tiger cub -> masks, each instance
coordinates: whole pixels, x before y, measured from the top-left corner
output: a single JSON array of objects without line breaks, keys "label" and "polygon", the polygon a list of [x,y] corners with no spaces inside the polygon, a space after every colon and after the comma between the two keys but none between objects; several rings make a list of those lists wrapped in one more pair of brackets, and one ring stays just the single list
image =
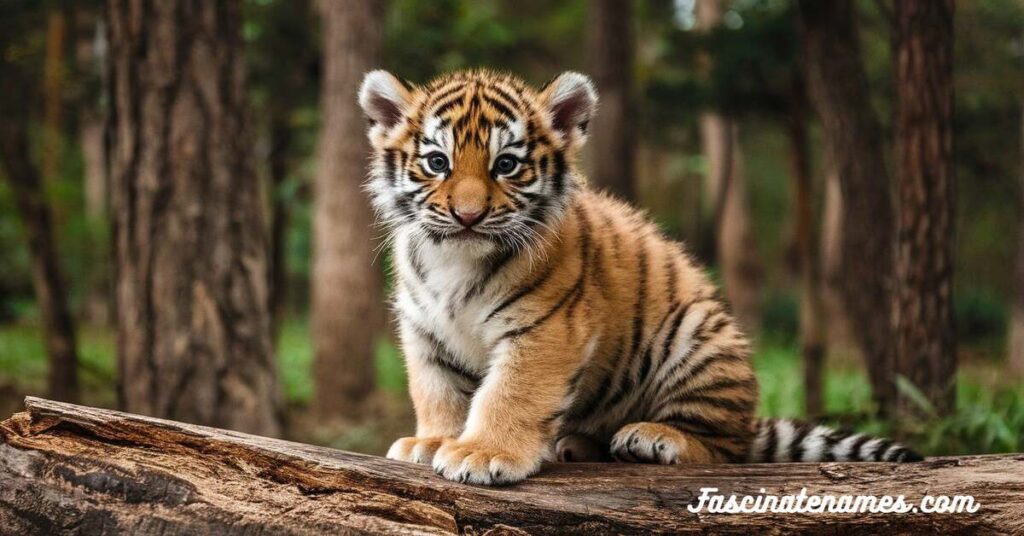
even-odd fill
[{"label": "tiger cub", "polygon": [[404,82],[382,70],[366,74],[358,101],[371,122],[368,133],[373,155],[367,188],[392,243],[396,280],[394,303],[417,421],[416,435],[395,441],[387,457],[430,465],[447,479],[478,484],[505,484],[520,481],[538,471],[543,460],[590,461],[609,459],[660,464],[840,460],[919,461],[919,454],[890,441],[798,422],[754,417],[759,390],[749,362],[750,346],[705,275],[678,244],[664,237],[640,212],[587,186],[575,163],[597,104],[596,91],[587,76],[567,71],[537,91],[511,75],[486,71],[449,73],[421,87]]}]

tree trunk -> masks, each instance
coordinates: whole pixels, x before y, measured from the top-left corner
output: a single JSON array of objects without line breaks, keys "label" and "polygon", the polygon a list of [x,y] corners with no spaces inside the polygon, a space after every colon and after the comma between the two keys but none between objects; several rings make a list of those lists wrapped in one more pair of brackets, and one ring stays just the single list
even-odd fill
[{"label": "tree trunk", "polygon": [[757,254],[757,246],[751,228],[744,160],[739,137],[739,129],[733,121],[727,121],[732,127],[731,155],[732,163],[728,167],[730,175],[721,182],[715,207],[716,246],[726,298],[741,327],[750,335],[755,336],[760,332],[761,270]]},{"label": "tree trunk", "polygon": [[1009,363],[1011,371],[1018,377],[1024,377],[1024,96],[1020,100],[1020,131],[1019,166],[1017,204],[1018,218],[1016,264],[1015,269],[1015,291],[1012,310],[1010,333]]},{"label": "tree trunk", "polygon": [[50,10],[47,24],[43,87],[44,129],[43,133],[42,176],[44,181],[50,182],[55,181],[61,170],[63,151],[63,122],[65,55],[65,44],[67,32],[66,18],[61,5],[55,4]]},{"label": "tree trunk", "polygon": [[380,334],[384,312],[381,284],[381,268],[373,264],[374,237],[373,212],[360,187],[365,177],[368,151],[364,131],[366,123],[357,105],[357,93],[363,74],[377,67],[381,39],[382,7],[376,0],[360,0],[352,2],[326,2],[322,4],[324,47],[324,74],[322,96],[323,119],[319,150],[319,169],[315,179],[312,329],[314,347],[315,409],[323,418],[355,414],[375,385],[375,342]]},{"label": "tree trunk", "polygon": [[600,109],[588,130],[590,135],[589,148],[590,163],[589,176],[592,184],[625,200],[634,201],[636,197],[635,172],[635,155],[636,151],[632,84],[633,80],[633,4],[631,0],[590,0],[588,5],[587,68],[595,83],[600,97]]},{"label": "tree trunk", "polygon": [[[750,228],[749,203],[738,127],[735,121],[715,111],[704,111],[699,118],[702,147],[707,166],[704,189],[705,197],[711,205],[711,221],[714,231],[713,258],[717,258],[721,271],[726,298],[742,327],[752,334],[756,334],[760,327],[761,270],[757,256],[757,247]],[[723,13],[723,6],[720,0],[699,0],[696,6],[697,27],[703,32],[710,32],[720,24]],[[709,66],[712,58],[704,58],[704,63]]]},{"label": "tree trunk", "polygon": [[[896,74],[897,104],[896,128],[899,205],[897,224],[895,321],[897,353],[897,371],[924,394],[939,415],[947,415],[955,406],[956,335],[953,308],[953,247],[955,198],[952,125],[954,101],[953,74],[953,0],[902,0],[895,3],[895,21],[894,58]],[[907,415],[923,413],[910,398],[898,393],[898,408]]]},{"label": "tree trunk", "polygon": [[[805,463],[709,466],[622,464],[547,464],[537,476],[513,487],[497,488],[464,485],[442,479],[427,466],[120,413],[29,398],[26,410],[0,423],[0,526],[19,536],[74,531],[86,534],[476,534],[499,535],[540,534],[976,534],[1019,534],[1024,532],[1024,457],[1018,454],[939,458],[911,464],[873,463]],[[712,488],[727,496],[798,495],[804,487],[806,495],[905,496],[906,505],[916,505],[923,495],[971,496],[980,509],[974,513],[746,513],[738,515],[689,510],[700,505],[701,488]]]},{"label": "tree trunk", "polygon": [[821,1],[801,0],[798,8],[809,97],[822,122],[826,158],[834,168],[839,180],[843,205],[842,216],[843,297],[855,335],[863,352],[875,402],[880,413],[890,411],[895,395],[894,329],[890,313],[893,301],[892,281],[893,269],[893,214],[889,178],[885,164],[880,126],[869,100],[866,76],[862,64],[853,6],[850,0]]},{"label": "tree trunk", "polygon": [[795,215],[794,244],[796,266],[800,284],[800,335],[801,353],[804,367],[805,407],[808,416],[815,417],[824,413],[823,372],[826,349],[824,329],[824,309],[821,293],[821,284],[817,235],[814,222],[813,198],[806,118],[806,99],[802,79],[798,77],[793,84],[788,122],[792,187],[792,210]]},{"label": "tree trunk", "polygon": [[270,148],[268,157],[269,163],[271,210],[269,268],[268,272],[269,298],[269,307],[271,315],[271,334],[276,343],[286,308],[287,292],[287,268],[286,264],[287,230],[289,219],[288,204],[283,192],[284,184],[288,176],[288,163],[287,154],[291,144],[292,137],[290,128],[287,122],[288,111],[276,106],[272,109],[269,128]]},{"label": "tree trunk", "polygon": [[[45,190],[39,170],[29,161],[28,117],[4,113],[0,117],[0,157],[3,161],[5,174],[10,184],[20,218],[24,227],[29,249],[34,290],[41,317],[43,338],[49,363],[48,395],[58,400],[77,401],[79,394],[77,367],[78,363],[74,326],[68,309],[66,289],[60,271],[52,225],[50,209],[46,202]],[[2,85],[19,82],[9,77]],[[5,77],[11,76],[8,72],[0,74]]]},{"label": "tree trunk", "polygon": [[80,84],[83,88],[76,103],[78,110],[78,139],[83,161],[83,172],[85,213],[89,226],[89,251],[88,286],[81,309],[82,322],[105,326],[111,323],[113,297],[110,265],[108,209],[109,201],[108,173],[106,158],[106,111],[104,105],[107,99],[103,89],[105,85],[105,70],[106,30],[100,10],[80,9],[75,11],[76,73],[82,80]]},{"label": "tree trunk", "polygon": [[240,5],[237,1],[193,2],[182,0],[109,0],[107,10],[110,24],[112,205],[117,276],[119,399],[128,411],[270,435],[280,432],[279,393],[269,329],[266,240],[262,223],[259,186],[253,166],[244,87]]},{"label": "tree trunk", "polygon": [[830,350],[861,355],[851,327],[843,297],[842,230],[843,215],[841,187],[838,176],[826,153],[822,161],[822,170],[824,186],[821,221],[820,253],[821,289],[827,346]]}]

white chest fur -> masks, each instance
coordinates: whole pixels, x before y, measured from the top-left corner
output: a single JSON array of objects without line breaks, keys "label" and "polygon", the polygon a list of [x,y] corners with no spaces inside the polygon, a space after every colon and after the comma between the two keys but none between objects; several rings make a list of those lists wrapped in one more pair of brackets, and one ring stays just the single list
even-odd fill
[{"label": "white chest fur", "polygon": [[504,285],[500,277],[489,277],[485,292],[470,292],[486,276],[484,259],[489,252],[483,244],[439,244],[424,240],[416,240],[409,235],[400,233],[396,239],[395,260],[399,282],[396,298],[396,305],[404,318],[427,330],[445,345],[466,368],[481,373],[490,362],[496,341],[504,331],[501,323],[487,318],[497,305],[495,297],[503,295],[500,291]]}]

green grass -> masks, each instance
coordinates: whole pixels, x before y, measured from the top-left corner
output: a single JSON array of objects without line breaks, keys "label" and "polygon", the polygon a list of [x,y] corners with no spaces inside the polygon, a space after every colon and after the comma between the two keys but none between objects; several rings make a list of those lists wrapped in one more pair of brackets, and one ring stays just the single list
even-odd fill
[{"label": "green grass", "polygon": [[[908,441],[927,454],[968,454],[998,452],[1019,452],[1024,450],[1024,383],[1007,381],[1002,376],[998,363],[988,362],[963,367],[958,378],[957,410],[951,415],[909,425]],[[791,344],[767,343],[757,350],[754,361],[761,387],[761,415],[798,418],[804,415],[802,370],[796,348]],[[869,385],[863,371],[857,364],[833,359],[825,371],[825,410],[831,421],[871,433],[888,434],[892,429],[891,424],[873,419]],[[0,329],[0,386],[8,385],[15,394],[42,394],[45,390],[46,367],[44,349],[36,327],[4,324]],[[78,333],[84,403],[109,406],[115,404],[115,336],[109,329],[85,328]],[[281,381],[290,406],[306,406],[312,397],[312,352],[307,321],[291,318],[282,328],[278,345]],[[399,353],[392,343],[383,339],[378,346],[376,365],[378,387],[385,392],[401,394],[406,390],[405,370]]]},{"label": "green grass", "polygon": [[[23,325],[0,325],[0,384],[14,385],[20,393],[41,394],[45,392],[47,368],[43,343],[37,326]],[[116,395],[116,335],[108,328],[83,327],[77,333],[80,358],[80,375],[86,402],[112,404]],[[279,372],[287,401],[292,404],[306,405],[312,397],[312,349],[309,337],[308,323],[302,319],[289,319],[282,327],[278,343]],[[378,386],[385,391],[401,393],[405,390],[405,371],[399,352],[390,341],[383,339],[379,342],[376,360]]]},{"label": "green grass", "polygon": [[[289,319],[282,326],[277,347],[281,378],[287,399],[290,403],[305,404],[312,399],[312,371],[313,351],[310,340],[308,323],[302,319]],[[378,344],[375,364],[378,387],[384,391],[401,393],[406,389],[404,365],[398,350],[389,340],[382,338]]]}]

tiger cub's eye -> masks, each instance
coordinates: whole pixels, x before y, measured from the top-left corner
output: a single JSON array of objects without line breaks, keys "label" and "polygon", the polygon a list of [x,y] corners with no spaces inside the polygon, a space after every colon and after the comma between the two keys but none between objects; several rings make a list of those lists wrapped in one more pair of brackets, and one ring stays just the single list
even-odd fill
[{"label": "tiger cub's eye", "polygon": [[508,155],[501,155],[494,161],[494,172],[499,175],[508,175],[514,172],[518,167],[518,162],[515,157]]},{"label": "tiger cub's eye", "polygon": [[439,152],[433,152],[425,156],[427,166],[431,172],[440,174],[446,172],[449,168],[449,162],[447,157],[443,154]]}]

